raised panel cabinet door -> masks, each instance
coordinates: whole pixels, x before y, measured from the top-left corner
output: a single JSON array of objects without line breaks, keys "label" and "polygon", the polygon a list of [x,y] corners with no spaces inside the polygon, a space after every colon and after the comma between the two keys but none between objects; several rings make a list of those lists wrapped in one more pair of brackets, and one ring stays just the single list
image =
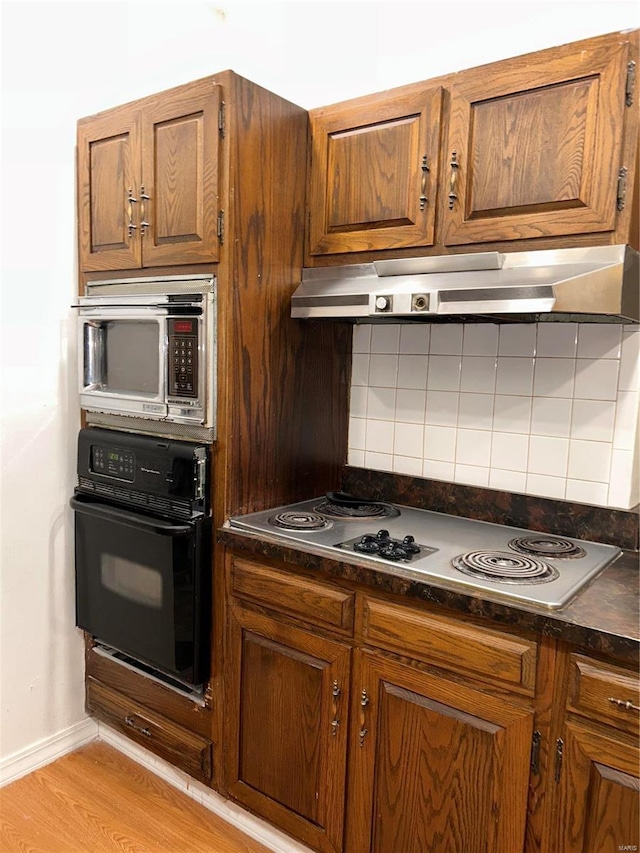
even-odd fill
[{"label": "raised panel cabinet door", "polygon": [[79,265],[83,271],[137,268],[141,266],[141,251],[139,227],[140,135],[140,117],[138,108],[123,107],[78,122],[77,154]]},{"label": "raised panel cabinet door", "polygon": [[217,261],[219,253],[218,229],[219,197],[219,121],[221,98],[220,87],[205,79],[150,99],[142,112],[142,175],[139,187],[143,260],[143,267]]},{"label": "raised panel cabinet door", "polygon": [[326,113],[311,114],[311,143],[312,149],[309,224],[309,252],[318,255],[429,245],[433,245],[442,101],[442,88],[426,88],[411,95],[383,98],[370,105],[332,109]]},{"label": "raised panel cabinet door", "polygon": [[368,652],[362,652],[353,690],[347,829],[347,853],[388,853],[395,850],[404,853],[518,853],[524,847],[533,711]]},{"label": "raised panel cabinet door", "polygon": [[476,71],[460,75],[451,92],[451,112],[445,176],[446,190],[444,243],[448,245],[612,231],[616,223],[618,183],[625,117],[625,93],[629,44],[615,40],[603,46],[536,61],[531,57],[500,62],[495,71],[484,75]]},{"label": "raised panel cabinet door", "polygon": [[640,781],[638,777],[640,762],[640,750],[631,744],[631,739],[595,731],[576,722],[568,722],[565,728],[561,767],[556,766],[556,777],[559,788],[559,808],[557,818],[558,836],[556,848],[564,853],[616,853],[640,849]]},{"label": "raised panel cabinet door", "polygon": [[231,653],[231,673],[228,714],[230,723],[228,781],[229,794],[258,814],[315,849],[335,853],[342,850],[346,761],[348,699],[351,651],[348,646],[254,613],[233,608],[230,621]]}]

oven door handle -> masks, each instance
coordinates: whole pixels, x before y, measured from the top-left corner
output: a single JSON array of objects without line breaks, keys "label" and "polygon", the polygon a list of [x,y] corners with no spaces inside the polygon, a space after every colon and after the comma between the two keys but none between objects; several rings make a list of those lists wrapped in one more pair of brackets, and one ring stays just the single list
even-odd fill
[{"label": "oven door handle", "polygon": [[97,503],[74,496],[70,500],[70,505],[74,511],[155,534],[173,537],[189,535],[193,534],[193,526],[188,524],[175,524],[156,517],[149,517],[145,516],[102,503]]}]

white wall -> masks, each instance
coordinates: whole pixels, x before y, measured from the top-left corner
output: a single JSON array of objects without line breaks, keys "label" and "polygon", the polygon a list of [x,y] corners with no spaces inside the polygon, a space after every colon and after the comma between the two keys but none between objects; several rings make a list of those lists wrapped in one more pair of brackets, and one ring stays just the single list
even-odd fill
[{"label": "white wall", "polygon": [[337,2],[30,2],[2,3],[3,93],[1,359],[0,409],[1,423],[0,654],[0,756],[13,756],[72,727],[83,718],[81,641],[74,625],[72,541],[72,519],[67,503],[74,484],[74,444],[79,422],[74,393],[73,349],[69,308],[75,289],[74,170],[75,121],[79,117],[228,67],[306,108],[329,103],[592,35],[639,26],[636,2],[469,3]]}]

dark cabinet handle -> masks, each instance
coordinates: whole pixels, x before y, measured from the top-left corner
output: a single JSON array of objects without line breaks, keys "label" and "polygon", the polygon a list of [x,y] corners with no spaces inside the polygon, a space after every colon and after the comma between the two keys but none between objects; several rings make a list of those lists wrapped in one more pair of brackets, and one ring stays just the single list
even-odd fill
[{"label": "dark cabinet handle", "polygon": [[148,737],[152,737],[152,732],[146,727],[141,726],[136,723],[133,717],[127,716],[124,720],[125,724],[136,731]]},{"label": "dark cabinet handle", "polygon": [[450,165],[451,169],[450,182],[448,197],[449,201],[448,204],[449,210],[453,210],[455,203],[457,199],[457,195],[455,191],[457,178],[457,174],[459,167],[457,151],[453,151],[451,155],[451,160]]}]

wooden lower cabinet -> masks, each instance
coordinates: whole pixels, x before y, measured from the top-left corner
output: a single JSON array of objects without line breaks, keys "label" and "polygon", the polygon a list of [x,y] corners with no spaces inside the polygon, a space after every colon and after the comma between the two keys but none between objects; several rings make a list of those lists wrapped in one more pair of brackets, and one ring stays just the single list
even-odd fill
[{"label": "wooden lower cabinet", "polygon": [[586,725],[570,722],[564,729],[562,767],[558,772],[560,777],[558,796],[560,808],[558,826],[559,835],[557,848],[565,853],[617,853],[622,850],[637,851],[640,846],[639,800],[640,782],[638,775],[640,763],[640,751],[626,739],[611,733],[602,733]]},{"label": "wooden lower cabinet", "polygon": [[348,688],[350,678],[351,650],[349,646],[261,614],[233,607],[230,613],[229,656],[228,663],[230,675],[227,709],[230,726],[227,788],[230,795],[251,810],[317,850],[332,853],[342,850],[347,743]]},{"label": "wooden lower cabinet", "polygon": [[556,747],[554,777],[549,784],[555,784],[557,808],[555,823],[556,834],[550,848],[565,853],[615,853],[640,850],[640,755],[638,725],[638,713],[640,688],[638,672],[575,654],[568,654],[569,661],[564,719]]},{"label": "wooden lower cabinet", "polygon": [[515,853],[524,847],[533,711],[371,652],[359,652],[357,687],[353,693],[346,845],[348,853],[392,853],[485,852]]},{"label": "wooden lower cabinet", "polygon": [[129,697],[89,677],[86,684],[86,695],[87,707],[90,713],[128,737],[204,783],[209,783],[212,776],[212,744],[210,740],[185,728],[166,717],[136,702]]},{"label": "wooden lower cabinet", "polygon": [[230,797],[320,853],[615,853],[639,849],[638,673],[632,666],[593,659],[564,644],[474,618],[361,591],[276,564],[230,554],[227,665],[226,790]]}]

